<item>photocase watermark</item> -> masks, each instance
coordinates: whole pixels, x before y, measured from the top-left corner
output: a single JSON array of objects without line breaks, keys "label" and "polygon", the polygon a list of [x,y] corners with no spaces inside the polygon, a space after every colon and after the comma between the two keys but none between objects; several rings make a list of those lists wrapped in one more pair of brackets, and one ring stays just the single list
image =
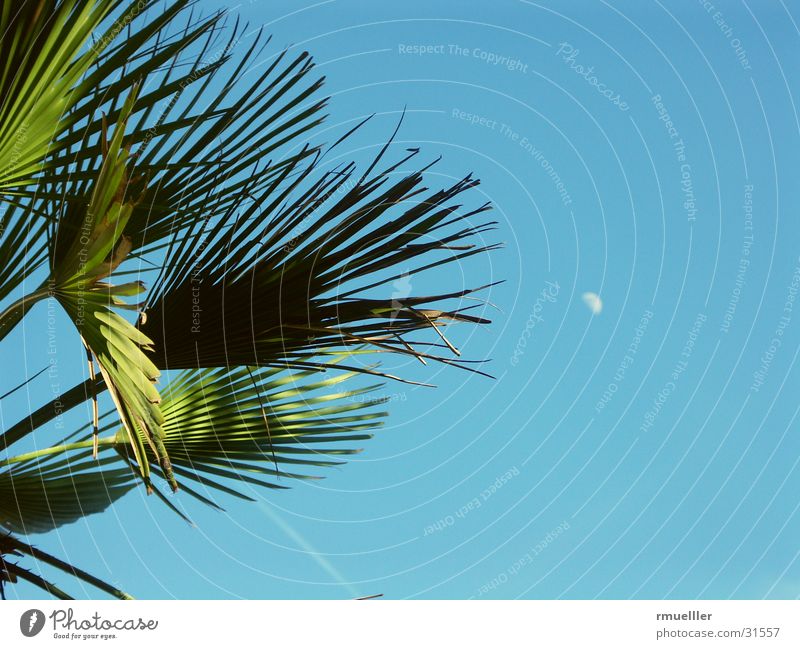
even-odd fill
[{"label": "photocase watermark", "polygon": [[698,313],[681,351],[680,358],[675,365],[668,380],[659,391],[653,401],[651,406],[645,414],[639,429],[642,433],[647,432],[652,426],[671,395],[676,389],[681,377],[688,367],[689,361],[692,355],[702,328],[708,317],[702,313]]},{"label": "photocase watermark", "polygon": [[[695,222],[697,212],[692,176],[691,165],[685,161],[680,168],[681,179],[680,184],[683,195],[683,201],[682,205],[687,217],[687,222]],[[682,144],[679,148],[679,160],[684,158],[683,150],[684,148]]]},{"label": "photocase watermark", "polygon": [[202,270],[203,252],[207,244],[206,240],[203,239],[194,254],[195,262],[190,273],[190,281],[192,298],[191,311],[191,322],[190,333],[200,333],[202,311],[200,294],[203,279],[201,274]]},{"label": "photocase watermark", "polygon": [[626,354],[617,366],[614,376],[595,405],[595,410],[598,414],[608,405],[618,390],[619,384],[623,381],[627,371],[633,363],[641,342],[654,315],[652,311],[647,308],[634,329],[634,335],[629,344],[626,350]]},{"label": "photocase watermark", "polygon": [[478,47],[470,48],[457,45],[448,45],[449,53],[458,56],[474,58],[493,66],[501,66],[510,71],[518,71],[527,74],[528,64],[516,58],[490,51],[484,50]]},{"label": "photocase watermark", "polygon": [[6,164],[0,177],[5,178],[14,172],[19,161],[22,156],[22,148],[27,141],[29,128],[27,120],[24,120],[15,133],[14,143],[11,149],[7,165]]},{"label": "photocase watermark", "polygon": [[521,473],[515,465],[500,476],[495,479],[491,484],[481,491],[479,495],[473,498],[458,509],[454,514],[450,514],[440,519],[433,524],[426,526],[422,536],[428,536],[445,529],[455,524],[457,520],[463,519],[472,512],[478,509],[485,503],[505,485]]},{"label": "photocase watermark", "polygon": [[445,55],[446,44],[412,44],[398,43],[398,53],[404,55],[424,56],[429,55]]},{"label": "photocase watermark", "polygon": [[517,58],[496,52],[485,50],[479,47],[472,47],[455,44],[413,44],[399,43],[398,48],[398,54],[417,56],[441,56],[445,55],[476,59],[488,65],[502,67],[513,72],[527,73],[528,64]]},{"label": "photocase watermark", "polygon": [[147,0],[140,0],[133,6],[130,11],[114,23],[111,28],[105,36],[92,44],[91,48],[95,54],[98,54],[117,37],[122,30],[126,27],[146,8],[149,3]]},{"label": "photocase watermark", "polygon": [[753,205],[752,201],[753,185],[747,184],[744,187],[744,197],[742,206],[744,213],[744,222],[743,226],[744,232],[738,270],[732,291],[720,325],[720,333],[728,333],[745,284],[746,275],[750,265],[750,250],[754,242],[753,229]]},{"label": "photocase watermark", "polygon": [[620,93],[610,88],[595,75],[593,66],[586,67],[577,61],[580,51],[568,42],[560,42],[559,48],[556,52],[556,56],[561,56],[563,62],[567,64],[573,72],[585,79],[588,84],[594,88],[613,105],[623,112],[627,112],[630,108],[626,101],[623,100]]},{"label": "photocase watermark", "polygon": [[522,568],[533,563],[538,555],[545,551],[549,546],[565,532],[570,529],[570,524],[566,521],[563,522],[546,534],[541,540],[531,547],[519,558],[515,561],[505,570],[489,581],[484,584],[478,589],[477,596],[480,597],[487,594],[505,584],[513,577],[520,572]]},{"label": "photocase watermark", "polygon": [[657,112],[659,120],[662,121],[670,139],[682,144],[682,140],[676,126],[673,121],[671,116],[662,100],[661,94],[655,94],[650,98]]},{"label": "photocase watermark", "polygon": [[[405,402],[409,399],[405,392],[400,392],[398,393],[394,393],[387,395],[382,395],[378,398],[383,402]],[[376,397],[368,393],[352,395],[348,398],[353,402],[364,403],[375,400]]]},{"label": "photocase watermark", "polygon": [[88,210],[82,222],[80,233],[79,242],[81,247],[78,252],[79,268],[79,279],[77,283],[77,292],[75,326],[82,327],[84,323],[86,299],[86,269],[88,262],[88,249],[92,241],[95,220],[94,213],[95,206],[90,203]]},{"label": "photocase watermark", "polygon": [[546,304],[556,302],[560,289],[558,282],[545,281],[545,286],[540,292],[535,300],[530,314],[526,322],[525,327],[520,335],[510,360],[511,365],[515,366],[519,363],[519,359],[524,355],[529,339],[533,336],[534,330],[539,323],[544,322],[544,318],[542,314]]},{"label": "photocase watermark", "polygon": [[[763,353],[759,361],[759,367],[753,374],[753,381],[750,387],[751,393],[756,393],[764,383],[774,358],[782,344],[783,336],[792,319],[794,306],[800,286],[800,265],[794,269],[785,298],[781,317],[779,319],[767,349]],[[800,257],[796,262],[800,264]]]}]

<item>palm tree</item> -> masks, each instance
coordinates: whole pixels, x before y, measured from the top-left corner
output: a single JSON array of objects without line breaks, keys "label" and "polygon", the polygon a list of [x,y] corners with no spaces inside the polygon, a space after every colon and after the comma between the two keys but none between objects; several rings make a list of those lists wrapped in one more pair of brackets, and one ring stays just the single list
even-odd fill
[{"label": "palm tree", "polygon": [[[470,175],[439,191],[423,186],[423,176],[432,163],[415,168],[416,148],[392,160],[391,138],[363,172],[351,164],[327,166],[326,155],[357,132],[363,121],[330,145],[308,143],[327,106],[309,53],[274,52],[256,76],[248,73],[270,42],[260,33],[249,36],[243,24],[227,29],[225,12],[198,17],[187,0],[30,0],[2,5],[0,20],[0,345],[40,302],[55,302],[67,314],[87,357],[86,378],[0,433],[0,583],[25,580],[60,598],[70,596],[25,565],[27,559],[71,574],[118,598],[129,595],[31,544],[26,538],[102,511],[138,484],[185,518],[162,489],[182,490],[213,508],[212,491],[252,500],[243,487],[285,488],[284,479],[310,479],[308,468],[332,466],[383,423],[382,398],[372,395],[381,385],[341,386],[357,374],[400,381],[369,360],[379,353],[398,354],[484,373],[463,358],[444,333],[450,323],[486,324],[473,293],[488,287],[452,288],[427,296],[380,297],[394,282],[489,251],[481,236],[495,225],[480,218],[487,205],[464,211],[454,200],[477,183]],[[41,449],[31,441],[52,438],[49,426],[60,414],[89,401],[94,415],[83,427]]]}]

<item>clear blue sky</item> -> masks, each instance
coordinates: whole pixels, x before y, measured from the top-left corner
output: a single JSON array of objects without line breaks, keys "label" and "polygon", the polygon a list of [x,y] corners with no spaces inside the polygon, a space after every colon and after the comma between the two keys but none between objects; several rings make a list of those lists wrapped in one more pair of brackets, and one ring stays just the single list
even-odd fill
[{"label": "clear blue sky", "polygon": [[[422,146],[426,159],[443,155],[429,182],[441,185],[472,170],[482,181],[472,204],[491,199],[505,249],[454,273],[447,285],[505,279],[490,295],[499,308],[488,328],[454,330],[453,337],[470,358],[490,358],[495,381],[444,368],[397,362],[389,365],[412,378],[435,381],[435,390],[389,384],[391,419],[361,455],[317,484],[297,484],[288,492],[254,492],[263,502],[249,505],[223,497],[224,515],[180,498],[198,525],[191,529],[138,488],[109,512],[35,539],[37,543],[146,598],[344,598],[380,593],[392,598],[795,598],[800,596],[799,405],[800,305],[789,301],[800,274],[798,70],[800,6],[792,2],[591,1],[466,3],[448,2],[369,3],[341,0],[313,3],[228,1],[233,12],[274,34],[273,45],[306,48],[314,55],[332,96],[329,125],[340,129],[358,117],[377,112],[375,121],[341,150],[348,157],[365,161],[388,136],[405,106],[407,113],[398,139],[402,146]],[[41,328],[18,332],[13,366],[39,370],[44,355]],[[50,394],[46,380],[2,408],[4,427]],[[80,345],[62,345],[60,364],[83,368]],[[586,291],[600,294],[604,309],[595,316],[581,297]],[[40,596],[35,590],[19,586],[16,596]],[[61,577],[57,582],[82,594],[81,587]],[[0,390],[18,380],[4,371]],[[209,11],[227,0],[202,0]]]}]

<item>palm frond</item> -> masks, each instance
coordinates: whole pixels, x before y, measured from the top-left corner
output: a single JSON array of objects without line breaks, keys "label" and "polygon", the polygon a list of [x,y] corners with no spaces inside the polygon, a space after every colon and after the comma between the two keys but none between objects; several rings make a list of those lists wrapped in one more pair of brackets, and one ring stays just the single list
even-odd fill
[{"label": "palm frond", "polygon": [[111,275],[130,251],[130,242],[121,234],[128,222],[137,198],[129,196],[133,182],[128,179],[128,151],[122,147],[125,125],[136,96],[134,91],[128,99],[107,148],[105,161],[85,209],[69,209],[59,218],[58,229],[51,243],[51,290],[75,324],[90,355],[95,357],[107,387],[129,436],[143,479],[149,484],[149,464],[145,458],[145,444],[152,448],[167,477],[176,488],[161,440],[163,417],[158,405],[160,398],[154,384],[161,374],[141,351],[152,343],[111,307],[126,307],[119,297],[138,294],[145,288],[139,283],[114,286],[102,280]]},{"label": "palm frond", "polygon": [[[125,234],[131,238],[131,254],[143,254],[158,249],[164,237],[173,236],[197,222],[211,219],[247,193],[257,191],[285,169],[314,154],[316,147],[298,147],[293,153],[286,147],[322,122],[326,99],[314,98],[323,80],[308,80],[314,66],[307,51],[290,57],[287,51],[280,53],[252,80],[244,80],[269,42],[260,32],[245,34],[246,26],[235,25],[227,42],[218,39],[224,13],[194,22],[190,14],[185,29],[177,30],[176,21],[187,1],[181,0],[151,21],[135,18],[128,36],[99,58],[96,68],[76,88],[75,93],[87,98],[68,115],[72,128],[56,142],[59,153],[48,158],[45,184],[54,186],[47,196],[59,196],[58,183],[67,181],[62,170],[69,169],[70,198],[87,193],[102,162],[103,114],[109,122],[119,122],[124,99],[135,84],[142,88],[131,116],[126,142],[133,150],[139,174],[148,180],[142,199],[135,205]],[[223,73],[227,75],[222,89],[215,89],[211,102],[206,98],[211,85]],[[244,53],[237,57],[233,50],[244,47]]]},{"label": "palm frond", "polygon": [[[181,480],[182,489],[194,496],[200,496],[197,490],[186,487],[187,481],[250,500],[245,493],[230,485],[235,483],[271,488],[286,488],[282,480],[291,479],[309,480],[317,477],[285,468],[306,466],[327,467],[338,465],[341,461],[331,458],[353,454],[360,450],[341,445],[370,439],[374,430],[381,426],[387,413],[376,409],[385,400],[369,396],[379,385],[343,390],[337,386],[353,377],[354,372],[344,372],[324,378],[319,371],[284,371],[272,368],[232,368],[183,371],[162,391],[164,446],[171,460],[173,471]],[[121,429],[117,442],[125,444],[125,432]]]},{"label": "palm frond", "polygon": [[[83,214],[105,160],[106,123],[127,124],[131,132],[125,133],[125,147],[136,149],[131,159],[142,182],[141,192],[117,237],[125,236],[129,258],[155,252],[169,256],[184,247],[183,239],[252,193],[261,191],[320,152],[316,145],[291,146],[322,121],[326,99],[314,98],[323,80],[309,80],[314,65],[306,51],[290,58],[287,51],[278,54],[252,82],[239,83],[269,42],[259,33],[246,35],[251,41],[226,82],[207,106],[199,104],[210,83],[234,57],[233,49],[243,43],[245,27],[236,26],[228,42],[218,43],[221,12],[199,21],[189,20],[183,31],[173,35],[175,19],[188,2],[180,0],[148,22],[140,4],[113,3],[120,16],[92,49],[98,55],[94,69],[74,87],[70,97],[75,100],[61,120],[69,127],[56,137],[39,166],[43,173],[26,179],[39,182],[29,189],[23,182],[13,192],[0,186],[0,198],[25,212],[18,217],[11,213],[0,240],[0,259],[9,261],[7,283],[0,274],[0,300],[36,268],[44,253],[42,216],[50,225],[47,244],[61,252],[58,263],[65,261],[63,213]],[[32,305],[50,293],[44,285],[0,312],[0,339],[16,325]],[[116,38],[122,26],[136,25],[127,38]],[[25,264],[10,265],[23,250],[28,252]],[[134,88],[139,88],[135,104],[124,107]]]},{"label": "palm frond", "polygon": [[[360,373],[396,378],[354,358],[381,352],[429,359],[482,373],[446,335],[449,324],[487,324],[474,293],[492,287],[446,285],[428,295],[413,293],[411,279],[431,269],[445,268],[498,247],[482,238],[496,225],[482,216],[489,204],[465,211],[458,201],[479,182],[470,175],[437,192],[423,186],[429,166],[406,168],[419,152],[415,149],[384,167],[392,137],[361,176],[352,163],[321,172],[326,154],[361,125],[327,148],[304,140],[322,122],[327,99],[316,96],[322,84],[308,53],[286,50],[260,61],[270,40],[237,24],[226,40],[221,37],[225,12],[197,18],[186,0],[163,4],[158,0],[28,0],[19,7],[4,3],[0,16],[0,301],[11,299],[46,261],[50,272],[44,284],[0,311],[0,341],[24,316],[31,306],[48,295],[57,299],[75,325],[89,358],[90,378],[0,433],[0,452],[61,413],[92,398],[94,420],[57,445],[0,460],[0,531],[28,534],[45,532],[107,508],[136,484],[136,472],[167,505],[185,517],[151,479],[151,473],[215,508],[212,491],[250,500],[250,488],[285,488],[290,480],[317,480],[314,469],[336,466],[384,423],[376,386],[344,388],[341,384]],[[9,535],[0,537],[0,582],[25,580],[60,598],[70,595],[15,560],[26,557],[67,572],[118,598],[128,594]],[[145,292],[143,281],[118,281],[134,269],[120,266],[135,257],[152,264],[157,280],[143,304],[126,301]],[[101,427],[96,396],[106,390],[115,405]],[[166,370],[183,370],[160,390],[155,384]],[[135,326],[122,312],[139,311]],[[99,439],[101,429],[116,433]]]},{"label": "palm frond", "polygon": [[[0,555],[0,583],[7,581],[14,583],[21,579],[30,583],[38,587],[54,597],[61,600],[72,600],[76,599],[51,582],[23,567],[9,561],[2,555]],[[5,593],[4,588],[0,590],[4,597]]]},{"label": "palm frond", "polygon": [[[0,171],[0,195],[33,198],[57,196],[60,190],[94,174],[102,163],[98,139],[102,129],[101,111],[118,110],[134,85],[155,72],[166,62],[213,30],[223,14],[219,11],[183,33],[182,37],[167,39],[163,36],[191,0],[177,0],[148,20],[148,10],[160,3],[155,0],[27,0],[17,5],[5,4],[0,14],[0,94],[0,157],[5,165]],[[62,186],[50,190],[42,183]]]},{"label": "palm frond", "polygon": [[[234,483],[271,488],[287,488],[285,481],[317,479],[317,475],[297,472],[304,467],[329,467],[341,464],[340,458],[361,451],[348,445],[370,439],[388,414],[379,407],[386,399],[373,395],[380,385],[342,389],[342,384],[352,379],[357,372],[338,372],[333,377],[316,369],[298,370],[241,367],[232,369],[205,369],[180,372],[162,391],[163,447],[183,491],[216,508],[217,504],[188,485],[194,482],[201,487],[249,499]],[[67,472],[69,467],[90,468],[81,463],[91,457],[91,434],[79,436],[92,426],[88,423],[56,446],[0,461],[0,467],[9,466],[5,479],[11,490],[18,475],[23,482],[44,468],[48,477],[59,477],[48,472],[50,467]],[[129,489],[134,473],[124,465],[114,465],[120,455],[135,467],[129,436],[112,410],[101,417],[100,433],[118,428],[116,435],[99,439],[100,453],[97,475],[77,476],[87,495],[95,488],[102,504],[104,474],[120,481],[119,488]],[[9,446],[23,437],[25,433],[55,418],[51,404],[32,414],[33,422],[21,421],[6,432]],[[63,405],[74,406],[91,398],[88,386],[83,384],[59,397]],[[146,460],[158,476],[165,477],[150,447],[146,448]],[[52,526],[73,521],[74,508],[64,521],[56,517]],[[105,391],[105,382],[98,380],[95,387],[98,393]],[[340,366],[343,356],[330,360],[332,367]],[[79,442],[63,443],[78,436]],[[42,464],[42,453],[47,459],[47,465]],[[119,454],[107,452],[112,446]]]},{"label": "palm frond", "polygon": [[[291,149],[291,145],[322,122],[326,99],[314,98],[323,80],[307,80],[314,67],[308,53],[302,52],[290,60],[286,51],[279,54],[253,82],[249,83],[243,95],[233,95],[234,88],[268,41],[262,45],[257,35],[229,79],[210,105],[197,112],[190,110],[220,71],[228,56],[198,69],[198,60],[189,76],[191,84],[179,80],[177,84],[187,106],[171,120],[160,116],[161,122],[148,128],[143,118],[133,127],[130,141],[136,148],[137,168],[150,179],[147,192],[133,213],[129,231],[135,250],[149,250],[168,235],[180,233],[183,228],[212,221],[245,197],[257,194],[274,181],[317,153],[319,147],[306,145]],[[167,106],[167,115],[178,110],[178,102]],[[139,103],[146,105],[146,95]]]},{"label": "palm frond", "polygon": [[4,3],[0,15],[0,98],[0,158],[3,162],[0,172],[0,194],[16,194],[34,183],[51,148],[51,142],[70,125],[63,117],[82,97],[73,93],[75,85],[97,59],[100,50],[84,48],[91,36],[117,4],[117,0],[97,0],[90,2],[75,0],[33,0],[20,3]]},{"label": "palm frond", "polygon": [[[446,189],[430,193],[422,184],[424,169],[392,179],[399,167],[415,155],[415,151],[376,175],[369,174],[381,158],[353,185],[354,166],[348,165],[312,182],[313,164],[284,183],[282,178],[248,206],[230,210],[221,220],[196,234],[193,241],[175,254],[169,272],[163,273],[150,293],[138,328],[153,341],[152,361],[162,369],[248,365],[307,368],[312,366],[306,357],[325,350],[341,350],[367,344],[384,351],[468,366],[440,354],[417,351],[403,336],[422,329],[434,329],[445,349],[459,353],[441,331],[449,322],[489,323],[484,317],[470,313],[477,305],[447,309],[441,303],[460,299],[486,287],[459,289],[428,296],[398,295],[391,285],[426,270],[456,262],[497,247],[474,241],[493,228],[494,222],[470,222],[489,205],[459,214],[461,206],[451,200],[479,183],[468,176]],[[380,289],[386,297],[367,297]]]}]

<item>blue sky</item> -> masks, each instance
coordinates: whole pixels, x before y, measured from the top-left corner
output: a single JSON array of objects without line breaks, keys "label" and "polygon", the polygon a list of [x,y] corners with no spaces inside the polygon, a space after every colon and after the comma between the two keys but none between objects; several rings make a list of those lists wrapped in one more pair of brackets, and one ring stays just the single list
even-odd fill
[{"label": "blue sky", "polygon": [[[311,51],[332,97],[325,140],[368,113],[377,117],[339,151],[344,158],[365,162],[389,136],[405,108],[397,147],[421,146],[425,161],[441,155],[428,180],[435,187],[472,172],[483,181],[466,203],[493,202],[498,228],[486,241],[504,241],[505,249],[450,271],[445,286],[506,280],[491,291],[493,325],[453,330],[453,337],[469,358],[490,358],[492,380],[451,369],[388,360],[393,371],[438,384],[434,390],[389,384],[390,422],[349,465],[327,472],[326,480],[280,492],[257,492],[257,505],[223,498],[224,514],[181,499],[198,526],[191,528],[138,488],[108,512],[35,539],[37,543],[145,598],[343,598],[381,593],[391,598],[795,598],[800,596],[798,368],[800,306],[793,303],[800,276],[798,157],[800,124],[796,107],[800,8],[792,2],[630,2],[366,3],[334,0],[316,3],[228,2],[231,12],[275,35],[264,59],[286,45]],[[4,427],[49,397],[50,385],[34,382],[17,400],[2,404]],[[35,335],[20,329],[11,365],[34,372],[45,355]],[[58,363],[83,369],[82,348],[64,344]],[[600,295],[604,309],[594,315],[581,298],[586,291]],[[19,380],[4,372],[0,389]],[[92,596],[65,578],[57,583]],[[16,596],[40,596],[20,585]],[[202,0],[209,11],[225,1]]]}]

